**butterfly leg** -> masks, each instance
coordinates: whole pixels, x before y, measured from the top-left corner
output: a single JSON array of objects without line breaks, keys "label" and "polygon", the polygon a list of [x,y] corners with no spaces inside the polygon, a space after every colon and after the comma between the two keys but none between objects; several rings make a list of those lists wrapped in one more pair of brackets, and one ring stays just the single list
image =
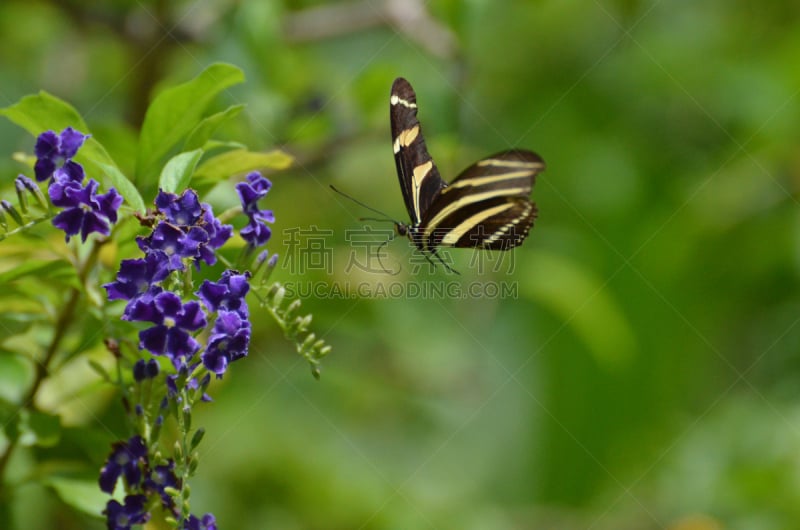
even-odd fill
[{"label": "butterfly leg", "polygon": [[382,248],[392,241],[393,241],[396,235],[395,233],[391,233],[393,234],[377,248],[376,256],[380,265],[384,272],[390,275],[397,275],[400,271],[399,267],[397,271],[393,272],[387,269],[383,264],[381,258],[381,252]]},{"label": "butterfly leg", "polygon": [[[438,248],[430,253],[445,267],[448,272],[453,273],[460,275],[460,273],[454,269],[448,264],[444,262],[444,261],[438,253]],[[425,254],[429,262],[433,263],[431,259]]]}]

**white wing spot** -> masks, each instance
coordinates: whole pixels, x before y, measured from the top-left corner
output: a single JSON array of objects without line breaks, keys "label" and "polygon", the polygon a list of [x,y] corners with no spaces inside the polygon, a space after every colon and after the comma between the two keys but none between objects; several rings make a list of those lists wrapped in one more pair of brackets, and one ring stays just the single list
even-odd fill
[{"label": "white wing spot", "polygon": [[390,104],[395,105],[400,104],[408,108],[417,108],[417,104],[413,103],[401,98],[397,94],[392,94],[390,100]]},{"label": "white wing spot", "polygon": [[[487,246],[499,239],[528,216],[532,208],[532,204],[527,204],[523,212],[518,217],[502,226],[490,236],[484,240],[483,246]],[[521,235],[526,235],[529,230],[527,228]]]}]

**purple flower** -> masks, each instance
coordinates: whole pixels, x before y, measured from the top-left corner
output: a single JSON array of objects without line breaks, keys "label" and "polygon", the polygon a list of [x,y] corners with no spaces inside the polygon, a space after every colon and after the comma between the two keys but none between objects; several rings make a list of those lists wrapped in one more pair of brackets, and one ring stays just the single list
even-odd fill
[{"label": "purple flower", "polygon": [[184,304],[176,294],[171,292],[161,292],[155,296],[150,303],[135,304],[127,318],[131,320],[152,322],[157,325],[139,332],[140,348],[145,349],[156,355],[166,355],[171,359],[176,368],[181,366],[196,353],[199,348],[199,344],[188,332],[196,331],[206,326],[206,319],[199,303],[195,301],[190,301]]},{"label": "purple flower", "polygon": [[245,319],[248,315],[248,308],[245,299],[250,287],[249,282],[249,273],[240,274],[236,271],[226,270],[222,275],[218,282],[212,282],[205,280],[196,294],[202,300],[209,311],[216,311],[221,308],[239,312]]},{"label": "purple flower", "polygon": [[244,213],[250,216],[260,211],[258,208],[257,202],[266,195],[271,187],[271,182],[256,171],[247,174],[245,182],[241,182],[236,185],[236,189],[241,201]]},{"label": "purple flower", "polygon": [[112,187],[107,194],[100,195],[96,194],[99,184],[91,178],[85,188],[78,183],[65,179],[61,181],[55,181],[50,188],[51,199],[56,206],[61,206],[67,208],[53,218],[53,225],[65,232],[67,241],[79,233],[84,242],[90,233],[97,232],[107,236],[110,232],[110,224],[117,221],[117,211],[124,198]]},{"label": "purple flower", "polygon": [[118,501],[112,499],[107,504],[106,508],[103,513],[107,515],[107,528],[110,530],[129,530],[135,525],[140,525],[146,523],[150,518],[150,514],[145,509],[146,496],[142,495],[129,495],[125,497],[125,504],[121,505]]},{"label": "purple flower", "polygon": [[62,131],[59,135],[52,131],[47,131],[39,135],[35,147],[35,153],[37,157],[37,161],[34,167],[36,178],[39,182],[45,180],[53,176],[59,162],[68,162],[73,158],[88,136],[81,133],[70,126]]},{"label": "purple flower", "polygon": [[155,203],[159,211],[163,213],[168,221],[172,224],[190,229],[194,226],[205,231],[208,235],[204,242],[214,249],[218,248],[228,240],[232,233],[232,226],[223,224],[214,217],[212,208],[209,204],[200,202],[197,194],[194,190],[188,189],[181,196],[160,191]]},{"label": "purple flower", "polygon": [[173,224],[180,226],[193,226],[201,219],[203,212],[203,206],[200,202],[197,193],[191,189],[186,189],[183,194],[179,196],[171,193],[160,191],[156,198],[155,204],[158,210],[163,213],[168,221]]},{"label": "purple flower", "polygon": [[212,514],[208,513],[199,519],[195,515],[190,515],[189,518],[184,521],[184,530],[217,530],[215,518]]},{"label": "purple flower", "polygon": [[198,258],[207,264],[212,265],[216,263],[216,257],[214,250],[219,248],[232,236],[233,228],[231,225],[223,225],[213,214],[211,206],[207,204],[203,204],[205,211],[201,228],[208,234],[208,238],[204,245],[200,245]]},{"label": "purple flower", "polygon": [[195,190],[186,190],[181,196],[160,191],[155,202],[158,209],[165,217],[150,236],[136,239],[141,249],[146,252],[156,249],[164,250],[170,258],[170,270],[180,270],[184,268],[183,259],[193,259],[199,267],[200,260],[212,266],[216,261],[215,250],[223,245],[232,235],[232,226],[224,225],[214,217],[211,205],[200,203]]},{"label": "purple flower", "polygon": [[174,472],[175,463],[171,458],[167,464],[156,466],[151,472],[149,477],[145,479],[144,484],[146,490],[154,492],[160,495],[162,499],[162,503],[165,507],[170,508],[174,506],[174,500],[165,491],[166,487],[179,488],[179,481]]},{"label": "purple flower", "polygon": [[132,259],[122,260],[115,282],[108,283],[103,286],[107,291],[109,300],[131,300],[147,292],[151,286],[160,282],[168,276],[170,271],[167,267],[168,259],[165,253],[159,250],[154,250],[141,259]]},{"label": "purple flower", "polygon": [[271,237],[271,230],[263,221],[263,220],[253,216],[249,221],[247,225],[240,230],[240,236],[247,242],[249,246],[255,248],[263,245],[267,243]]},{"label": "purple flower", "polygon": [[137,237],[136,241],[141,250],[147,254],[157,251],[163,252],[167,257],[166,263],[168,270],[184,270],[182,259],[194,257],[197,251],[197,243],[190,240],[186,241],[184,232],[177,226],[164,222],[160,222],[149,236],[145,237]]},{"label": "purple flower", "polygon": [[146,463],[147,457],[147,449],[141,437],[136,435],[127,442],[118,442],[112,445],[112,451],[106,463],[101,470],[99,479],[100,489],[109,494],[113,493],[116,483],[120,476],[124,476],[128,486],[138,485],[142,477],[140,463]]},{"label": "purple flower", "polygon": [[211,335],[208,340],[208,347],[201,357],[206,368],[220,377],[226,371],[228,364],[247,355],[248,351],[251,332],[251,323],[235,311],[220,310]]},{"label": "purple flower", "polygon": [[241,182],[236,185],[236,189],[241,201],[243,211],[249,218],[248,224],[240,231],[241,237],[247,241],[250,247],[257,247],[266,243],[271,238],[271,230],[265,223],[274,223],[275,219],[272,210],[262,210],[258,208],[258,201],[266,195],[271,186],[270,181],[257,172],[253,172],[247,175],[245,182]]}]

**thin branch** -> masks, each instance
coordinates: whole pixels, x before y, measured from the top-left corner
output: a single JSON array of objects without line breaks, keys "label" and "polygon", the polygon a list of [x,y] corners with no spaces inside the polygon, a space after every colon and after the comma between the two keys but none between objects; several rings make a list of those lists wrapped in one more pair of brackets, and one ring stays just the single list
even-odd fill
[{"label": "thin branch", "polygon": [[353,2],[330,5],[323,5],[286,15],[284,27],[285,36],[289,41],[301,43],[328,39],[381,26],[389,26],[400,32],[435,56],[446,59],[454,57],[459,49],[455,35],[446,27],[430,15],[423,0],[384,0],[378,4],[373,0],[358,0]]}]

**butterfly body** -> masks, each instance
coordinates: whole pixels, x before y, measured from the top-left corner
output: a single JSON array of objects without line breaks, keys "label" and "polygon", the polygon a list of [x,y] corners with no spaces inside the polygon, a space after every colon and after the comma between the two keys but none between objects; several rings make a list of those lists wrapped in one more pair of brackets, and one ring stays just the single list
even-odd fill
[{"label": "butterfly body", "polygon": [[523,150],[509,150],[498,153],[477,162],[463,171],[449,184],[442,179],[425,145],[417,115],[416,95],[407,80],[398,77],[393,84],[390,99],[390,116],[394,155],[401,189],[411,223],[396,223],[397,233],[410,239],[415,246],[425,253],[435,254],[439,247],[482,248],[493,250],[508,250],[521,244],[527,236],[537,214],[536,205],[528,199],[536,175],[545,168],[544,161],[534,152]]}]

